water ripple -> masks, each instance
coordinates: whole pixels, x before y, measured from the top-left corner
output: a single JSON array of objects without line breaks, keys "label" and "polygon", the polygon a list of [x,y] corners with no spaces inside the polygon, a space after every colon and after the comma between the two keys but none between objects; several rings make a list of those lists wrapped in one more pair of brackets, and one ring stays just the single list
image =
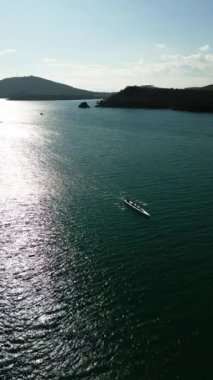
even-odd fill
[{"label": "water ripple", "polygon": [[[0,377],[4,379],[62,379],[142,379],[202,378],[203,373],[210,374],[213,368],[208,354],[211,350],[212,336],[212,312],[208,302],[211,298],[212,250],[211,232],[213,203],[211,194],[213,161],[211,152],[212,116],[205,117],[202,132],[194,115],[154,111],[112,110],[91,109],[89,114],[81,114],[75,102],[8,103],[0,114],[1,123],[0,156],[1,203],[0,208],[1,246],[0,275]],[[150,203],[148,208],[152,216],[149,221],[124,206],[122,198],[129,193],[136,199]],[[45,112],[45,118],[39,118],[40,111]]]}]

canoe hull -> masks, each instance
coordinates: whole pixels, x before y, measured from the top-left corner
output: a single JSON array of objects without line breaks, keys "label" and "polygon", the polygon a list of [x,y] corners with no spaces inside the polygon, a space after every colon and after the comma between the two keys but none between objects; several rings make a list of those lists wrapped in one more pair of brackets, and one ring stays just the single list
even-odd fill
[{"label": "canoe hull", "polygon": [[125,204],[128,205],[128,206],[141,214],[145,215],[144,216],[149,218],[151,215],[145,210],[140,206],[139,206],[135,204],[131,201],[126,201],[128,200],[124,199]]}]

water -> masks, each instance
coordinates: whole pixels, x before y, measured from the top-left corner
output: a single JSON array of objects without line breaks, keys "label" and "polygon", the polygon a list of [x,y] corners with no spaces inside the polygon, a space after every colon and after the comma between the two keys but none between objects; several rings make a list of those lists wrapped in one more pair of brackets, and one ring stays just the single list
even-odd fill
[{"label": "water", "polygon": [[[213,259],[212,255],[213,167],[212,143],[213,139],[213,115],[168,111],[105,109],[78,110],[78,101],[44,102],[9,102],[0,100],[0,213],[1,240],[0,281],[0,379],[98,379],[152,379],[212,379],[213,368],[212,359],[213,324],[212,288]],[[149,204],[146,208],[153,215],[149,221],[125,206],[122,201],[124,194]]]}]

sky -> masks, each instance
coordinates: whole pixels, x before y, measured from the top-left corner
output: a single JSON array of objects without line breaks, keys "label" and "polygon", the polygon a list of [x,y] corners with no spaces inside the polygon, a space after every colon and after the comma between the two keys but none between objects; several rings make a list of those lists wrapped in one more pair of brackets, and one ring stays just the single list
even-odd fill
[{"label": "sky", "polygon": [[0,79],[7,77],[33,75],[68,84],[72,86],[84,89],[102,91],[117,91],[129,85],[154,85],[164,87],[177,87],[201,86],[213,83],[213,0],[82,0],[0,0],[1,21],[0,26]]}]

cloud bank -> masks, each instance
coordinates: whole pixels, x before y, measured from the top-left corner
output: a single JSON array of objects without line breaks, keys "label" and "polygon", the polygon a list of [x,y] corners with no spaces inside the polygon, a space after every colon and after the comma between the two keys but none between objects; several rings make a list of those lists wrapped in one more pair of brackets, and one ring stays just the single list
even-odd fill
[{"label": "cloud bank", "polygon": [[153,84],[164,87],[176,87],[197,86],[211,83],[213,76],[213,54],[209,53],[210,45],[204,45],[198,49],[196,53],[183,55],[177,54],[161,54],[157,62],[147,62],[141,58],[139,60],[131,62],[122,62],[115,66],[96,64],[84,65],[61,61],[55,58],[44,58],[43,65],[48,68],[48,72],[52,71],[58,74],[63,70],[63,77],[66,82],[77,87],[100,90],[118,90],[126,86],[135,84],[139,85],[146,84]]},{"label": "cloud bank", "polygon": [[7,55],[13,53],[17,52],[16,51],[15,49],[5,49],[0,51],[0,56]]}]

